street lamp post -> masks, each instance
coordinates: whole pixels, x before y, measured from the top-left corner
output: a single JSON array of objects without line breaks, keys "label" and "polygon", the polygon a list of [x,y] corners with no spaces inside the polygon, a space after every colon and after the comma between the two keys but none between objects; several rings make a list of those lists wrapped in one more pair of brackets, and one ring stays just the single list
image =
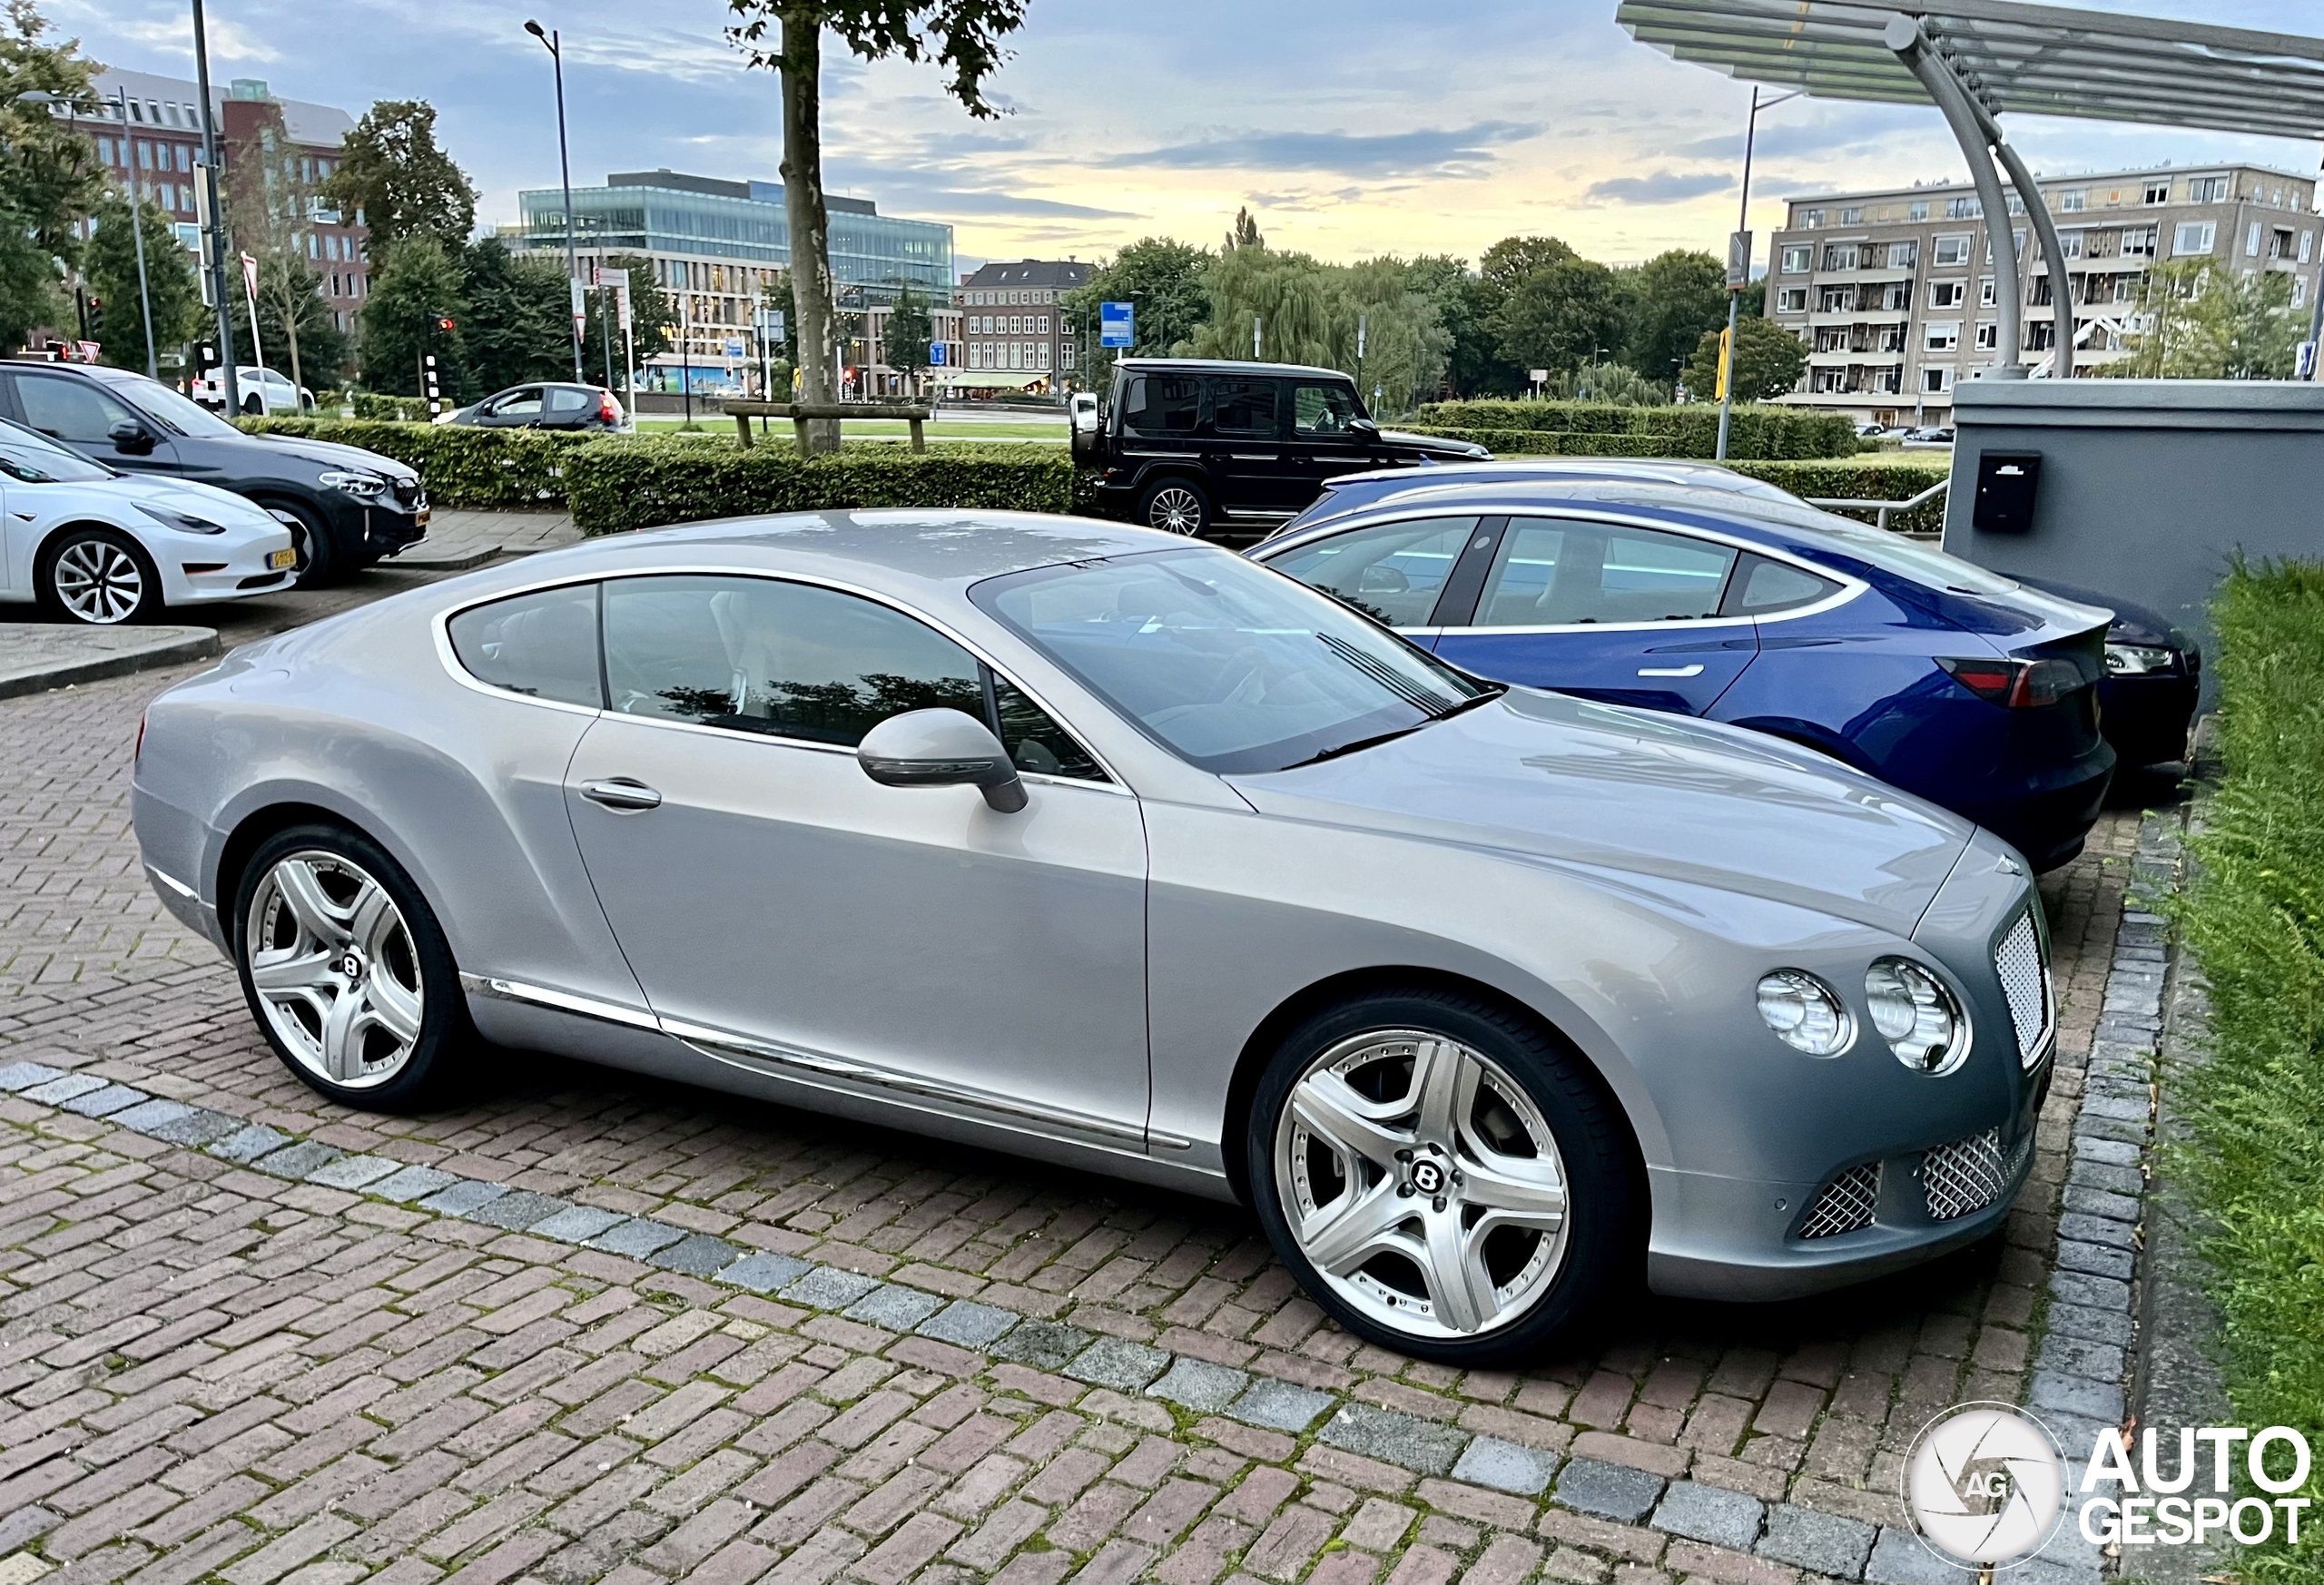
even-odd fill
[{"label": "street lamp post", "polygon": [[202,182],[207,200],[209,224],[208,251],[204,262],[212,277],[212,295],[218,317],[221,394],[224,411],[230,418],[240,410],[239,384],[231,318],[231,299],[228,290],[225,223],[218,183],[219,151],[208,72],[203,0],[191,0],[202,138]]},{"label": "street lamp post", "polygon": [[[1741,261],[1744,280],[1729,282],[1729,304],[1723,359],[1723,378],[1715,456],[1720,461],[1727,459],[1735,378],[1735,355],[1740,294],[1748,286],[1749,259],[1748,253]],[[1738,237],[1743,239],[1748,229],[1748,192],[1756,132],[1756,118],[1759,112],[1801,95],[1797,92],[1762,100],[1759,87],[1754,84],[1748,123]]]},{"label": "street lamp post", "polygon": [[[575,227],[571,193],[565,105],[562,86],[561,39],[557,31],[545,29],[535,20],[527,19],[524,25],[527,31],[542,41],[552,55],[554,69],[569,290],[578,287]],[[576,384],[584,380],[582,328],[577,317],[572,330],[573,369]]]}]

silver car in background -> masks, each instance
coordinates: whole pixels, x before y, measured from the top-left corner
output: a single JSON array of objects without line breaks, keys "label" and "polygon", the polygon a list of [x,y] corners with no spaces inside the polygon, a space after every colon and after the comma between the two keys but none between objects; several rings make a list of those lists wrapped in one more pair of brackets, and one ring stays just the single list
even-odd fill
[{"label": "silver car in background", "polygon": [[1460,1365],[1527,1357],[1641,1271],[1662,1292],[1733,1299],[1799,1295],[1923,1260],[1993,1231],[2024,1177],[2053,1038],[2043,914],[2019,861],[1997,839],[1819,756],[1753,733],[1474,680],[1303,586],[1220,549],[1145,530],[1050,516],[860,512],[735,521],[601,540],[412,591],[241,651],[150,706],[134,778],[135,829],[159,895],[238,964],[256,1021],[292,1072],[350,1107],[401,1109],[487,1050],[476,1035],[1251,1205],[1285,1261],[1342,1325],[1388,1346]]}]

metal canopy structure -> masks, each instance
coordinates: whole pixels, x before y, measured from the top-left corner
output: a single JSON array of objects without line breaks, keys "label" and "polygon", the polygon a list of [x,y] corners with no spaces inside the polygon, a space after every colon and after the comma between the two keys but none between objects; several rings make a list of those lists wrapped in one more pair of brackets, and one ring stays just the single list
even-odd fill
[{"label": "metal canopy structure", "polygon": [[[1643,44],[1746,81],[1794,86],[1815,97],[1933,105],[1944,113],[1969,163],[1986,215],[2004,225],[1997,157],[2051,261],[2062,259],[2053,226],[2030,173],[2002,135],[1998,115],[2017,113],[2151,123],[2310,140],[2324,138],[2324,39],[1995,0],[1883,3],[1867,0],[1620,0],[1616,19]],[[1997,300],[2006,352],[1994,374],[2021,376],[2019,261],[1996,249]],[[2057,310],[2056,373],[2072,374],[2073,330],[2070,293],[2060,278],[2052,292]]]}]

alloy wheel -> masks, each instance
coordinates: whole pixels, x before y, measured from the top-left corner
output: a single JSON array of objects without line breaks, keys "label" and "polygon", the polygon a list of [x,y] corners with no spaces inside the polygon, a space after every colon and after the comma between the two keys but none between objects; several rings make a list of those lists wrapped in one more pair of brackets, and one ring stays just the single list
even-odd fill
[{"label": "alloy wheel", "polygon": [[347,1088],[369,1088],[392,1079],[409,1062],[421,1033],[425,1000],[419,960],[406,919],[379,881],[345,857],[316,849],[287,854],[271,867],[252,893],[242,945],[251,982],[264,1016],[283,1048],[317,1077]]},{"label": "alloy wheel", "polygon": [[1420,1030],[1367,1032],[1337,1043],[1313,1060],[1292,1088],[1278,1119],[1274,1152],[1276,1189],[1299,1250],[1337,1296],[1375,1324],[1410,1336],[1467,1337],[1504,1326],[1526,1314],[1554,1285],[1569,1240],[1567,1174],[1550,1127],[1526,1090],[1493,1059],[1461,1042]]},{"label": "alloy wheel", "polygon": [[115,625],[127,621],[137,610],[146,596],[145,578],[133,557],[118,546],[101,538],[83,538],[65,546],[56,558],[51,576],[57,600],[72,616],[82,622],[97,625]]},{"label": "alloy wheel", "polygon": [[1180,535],[1192,535],[1199,531],[1203,519],[1203,505],[1200,497],[1188,487],[1171,485],[1157,490],[1151,499],[1148,509],[1148,526]]}]

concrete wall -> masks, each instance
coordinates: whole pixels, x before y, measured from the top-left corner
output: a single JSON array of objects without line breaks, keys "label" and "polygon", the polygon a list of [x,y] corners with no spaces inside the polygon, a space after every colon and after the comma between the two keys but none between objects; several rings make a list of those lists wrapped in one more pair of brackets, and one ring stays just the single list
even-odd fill
[{"label": "concrete wall", "polygon": [[[2206,604],[2232,556],[2324,559],[2324,384],[2078,379],[1966,382],[1955,391],[1957,437],[1943,543],[1945,550],[2002,573],[2053,579],[2152,607],[2199,636],[2212,659]],[[1981,532],[1971,524],[1980,456],[1987,450],[2040,452],[2043,461],[2033,528],[2024,535]]]}]

